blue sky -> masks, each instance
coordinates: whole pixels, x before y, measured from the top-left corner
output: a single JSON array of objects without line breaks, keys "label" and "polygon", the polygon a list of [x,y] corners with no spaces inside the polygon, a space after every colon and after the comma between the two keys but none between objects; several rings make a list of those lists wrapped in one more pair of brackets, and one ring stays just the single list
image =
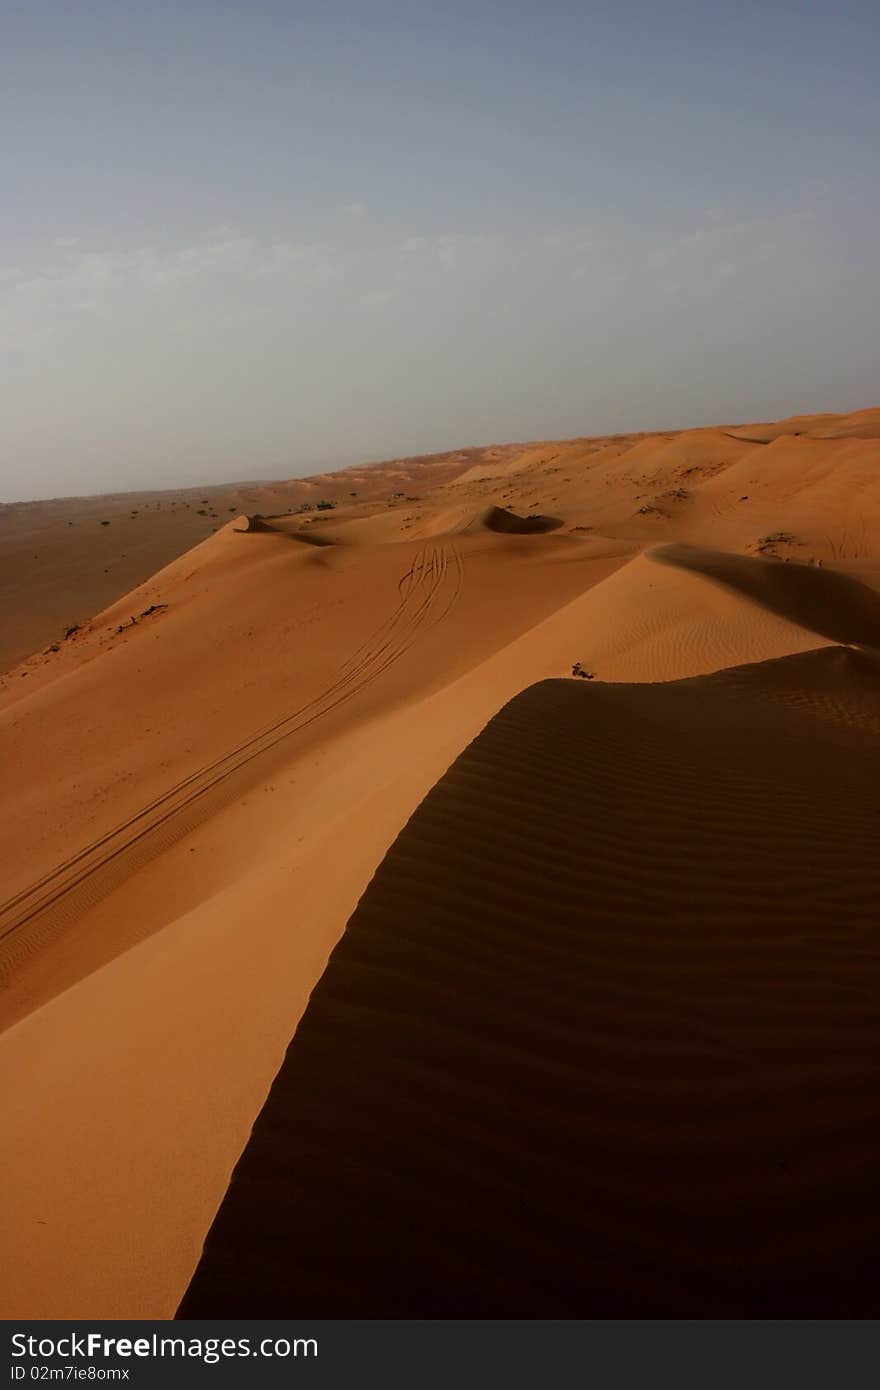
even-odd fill
[{"label": "blue sky", "polygon": [[160,0],[138,7],[129,0],[0,0],[0,169],[4,214],[0,228],[0,499],[288,475],[374,458],[494,441],[761,418],[804,410],[850,409],[878,402],[878,50],[880,11],[876,4],[630,0],[572,3],[241,0]]}]

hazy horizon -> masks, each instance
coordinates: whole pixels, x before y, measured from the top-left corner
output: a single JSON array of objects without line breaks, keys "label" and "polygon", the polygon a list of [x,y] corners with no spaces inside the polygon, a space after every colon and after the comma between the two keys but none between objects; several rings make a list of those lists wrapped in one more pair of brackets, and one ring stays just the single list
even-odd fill
[{"label": "hazy horizon", "polygon": [[137,10],[108,0],[0,2],[2,113],[8,139],[0,158],[7,214],[0,235],[0,351],[4,425],[0,501],[289,477],[370,461],[505,441],[696,426],[877,405],[876,326],[880,300],[875,142],[880,106],[873,70],[880,20],[869,3],[667,4],[451,2],[440,14],[394,0],[235,4],[189,0]]}]

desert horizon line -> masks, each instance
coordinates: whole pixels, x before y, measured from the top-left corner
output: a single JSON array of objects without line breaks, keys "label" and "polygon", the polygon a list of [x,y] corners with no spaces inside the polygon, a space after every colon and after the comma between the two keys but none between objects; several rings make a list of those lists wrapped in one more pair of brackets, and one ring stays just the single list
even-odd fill
[{"label": "desert horizon line", "polygon": [[96,500],[113,497],[131,497],[162,494],[175,495],[202,489],[245,488],[289,482],[306,482],[314,478],[381,466],[401,461],[413,462],[495,447],[530,447],[619,437],[672,435],[706,429],[723,430],[825,416],[852,415],[873,407],[867,405],[806,411],[794,409],[783,415],[769,414],[696,424],[682,424],[671,426],[644,426],[568,434],[537,435],[515,439],[496,437],[435,449],[359,456],[356,460],[335,466],[317,467],[311,472],[272,472],[253,477],[241,476],[205,479],[176,485],[144,486],[8,498],[0,496],[0,507],[56,502]]}]

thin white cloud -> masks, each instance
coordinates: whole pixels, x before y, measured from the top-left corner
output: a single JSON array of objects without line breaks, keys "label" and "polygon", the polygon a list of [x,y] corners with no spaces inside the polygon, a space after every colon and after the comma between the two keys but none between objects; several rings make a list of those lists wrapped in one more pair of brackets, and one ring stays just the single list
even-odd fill
[{"label": "thin white cloud", "polygon": [[[702,222],[692,230],[684,233],[673,242],[650,251],[643,263],[645,270],[666,272],[670,266],[677,266],[678,284],[685,272],[696,277],[708,272],[727,278],[741,270],[787,253],[797,240],[800,228],[814,219],[813,209],[800,208],[757,218],[725,221],[719,209],[708,209]],[[670,278],[666,274],[655,282],[658,288],[668,286]]]},{"label": "thin white cloud", "polygon": [[57,238],[54,252],[43,266],[0,268],[0,307],[6,343],[46,331],[54,334],[62,323],[87,315],[119,323],[121,333],[149,318],[175,332],[206,317],[210,322],[255,321],[277,314],[294,314],[297,295],[326,296],[328,305],[361,313],[382,313],[410,297],[441,292],[456,279],[465,293],[480,292],[507,276],[513,294],[527,285],[570,287],[589,300],[615,295],[631,277],[647,275],[663,291],[726,278],[790,251],[812,213],[801,209],[759,218],[726,221],[714,209],[663,247],[646,248],[633,228],[617,233],[594,225],[542,228],[527,232],[441,232],[351,245],[350,241],[263,240],[225,227],[203,240],[172,248],[149,245],[126,248],[87,247],[72,238]]}]

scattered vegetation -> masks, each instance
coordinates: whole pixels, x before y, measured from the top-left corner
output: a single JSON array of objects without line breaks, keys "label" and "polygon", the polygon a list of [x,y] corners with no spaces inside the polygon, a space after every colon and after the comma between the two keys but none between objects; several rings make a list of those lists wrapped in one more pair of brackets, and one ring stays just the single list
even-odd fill
[{"label": "scattered vegetation", "polygon": [[319,511],[324,511],[334,509],[336,505],[335,502],[327,500],[321,500],[316,504]]},{"label": "scattered vegetation", "polygon": [[595,677],[595,673],[587,670],[580,662],[575,662],[571,670],[572,676],[590,680]]},{"label": "scattered vegetation", "polygon": [[794,534],[780,531],[760,538],[755,542],[755,548],[758,553],[772,555],[777,547],[781,545],[802,544]]},{"label": "scattered vegetation", "polygon": [[151,615],[156,612],[166,609],[168,605],[161,602],[161,604],[153,604],[138,615],[133,615],[127,623],[118,625],[116,629],[117,634],[122,633],[130,627],[135,626],[139,620]]}]

